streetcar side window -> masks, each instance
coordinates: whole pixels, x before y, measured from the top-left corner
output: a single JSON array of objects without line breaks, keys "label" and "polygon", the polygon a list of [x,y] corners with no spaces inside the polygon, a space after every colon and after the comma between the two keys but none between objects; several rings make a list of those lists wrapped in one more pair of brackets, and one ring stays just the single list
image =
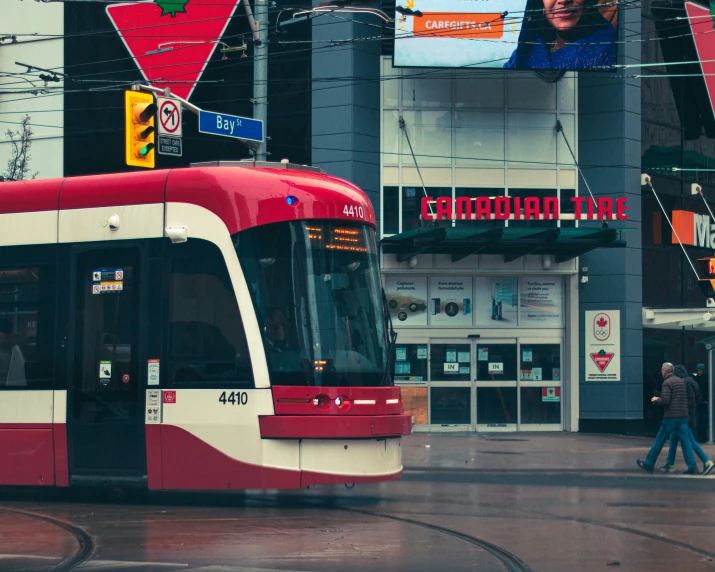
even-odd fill
[{"label": "streetcar side window", "polygon": [[170,244],[169,319],[168,354],[169,358],[169,385],[178,385],[184,387],[205,387],[213,384],[228,387],[254,387],[252,368],[241,317],[224,258],[216,245],[200,239],[191,239],[184,244]]},{"label": "streetcar side window", "polygon": [[5,248],[1,250],[0,279],[0,390],[25,389],[52,389],[54,384],[54,353],[56,270],[54,263],[55,249],[51,246]]}]

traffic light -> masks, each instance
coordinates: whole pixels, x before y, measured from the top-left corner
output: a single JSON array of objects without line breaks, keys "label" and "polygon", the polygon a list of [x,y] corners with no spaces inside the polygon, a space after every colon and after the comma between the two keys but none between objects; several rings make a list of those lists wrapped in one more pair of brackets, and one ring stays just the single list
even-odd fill
[{"label": "traffic light", "polygon": [[698,273],[700,277],[698,284],[703,295],[707,298],[715,298],[715,257],[698,259],[697,261]]},{"label": "traffic light", "polygon": [[140,167],[155,168],[155,114],[157,110],[153,94],[135,91],[125,91],[125,157],[127,165]]}]

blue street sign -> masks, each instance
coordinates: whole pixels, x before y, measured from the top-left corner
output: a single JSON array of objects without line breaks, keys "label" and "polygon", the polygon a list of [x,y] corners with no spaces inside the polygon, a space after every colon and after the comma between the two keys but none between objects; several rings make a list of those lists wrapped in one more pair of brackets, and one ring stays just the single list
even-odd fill
[{"label": "blue street sign", "polygon": [[264,138],[263,135],[263,122],[261,121],[248,118],[200,110],[199,115],[199,132],[204,133],[242,139],[262,142]]}]

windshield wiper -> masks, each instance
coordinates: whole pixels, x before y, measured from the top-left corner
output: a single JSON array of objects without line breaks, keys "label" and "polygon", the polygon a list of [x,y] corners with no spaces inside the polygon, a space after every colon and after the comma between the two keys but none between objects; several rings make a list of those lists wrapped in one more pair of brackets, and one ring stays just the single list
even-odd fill
[{"label": "windshield wiper", "polygon": [[383,373],[382,382],[383,385],[387,385],[384,380],[390,377],[391,373],[394,369],[397,334],[394,330],[384,289],[382,289],[383,306],[383,310],[389,330],[388,333],[389,337],[388,341],[386,366]]}]

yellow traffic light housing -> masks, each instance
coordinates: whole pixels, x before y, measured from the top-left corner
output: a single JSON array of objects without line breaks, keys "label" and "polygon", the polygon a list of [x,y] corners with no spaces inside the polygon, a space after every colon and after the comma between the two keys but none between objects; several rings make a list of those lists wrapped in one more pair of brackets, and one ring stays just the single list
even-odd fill
[{"label": "yellow traffic light housing", "polygon": [[700,276],[698,283],[700,290],[704,297],[709,298],[715,298],[715,257],[697,259],[698,272]]},{"label": "yellow traffic light housing", "polygon": [[155,114],[157,110],[153,94],[135,91],[125,91],[125,161],[127,165],[140,167],[155,168]]}]

